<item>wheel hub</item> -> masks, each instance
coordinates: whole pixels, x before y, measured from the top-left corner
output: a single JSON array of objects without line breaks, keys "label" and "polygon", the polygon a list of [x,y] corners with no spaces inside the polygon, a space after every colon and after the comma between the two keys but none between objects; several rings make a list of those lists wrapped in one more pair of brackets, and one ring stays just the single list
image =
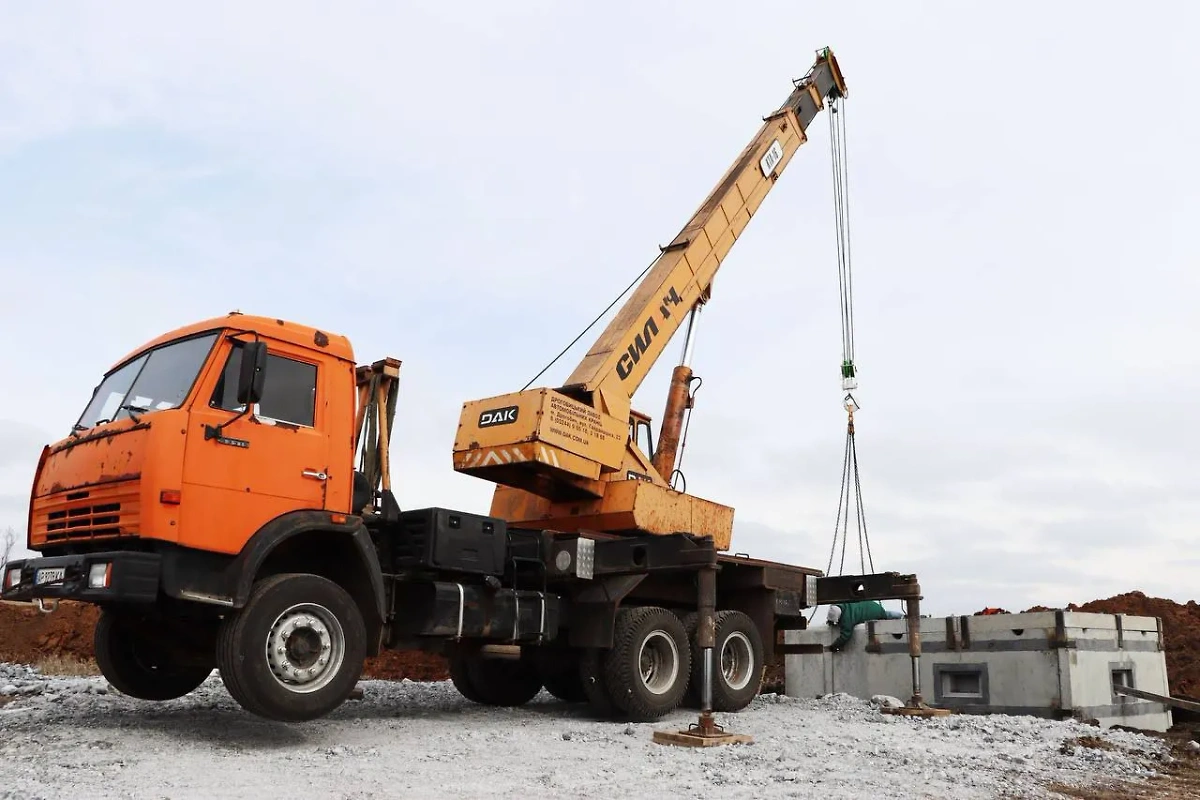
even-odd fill
[{"label": "wheel hub", "polygon": [[748,685],[754,670],[753,650],[747,636],[739,631],[733,631],[723,642],[721,652],[721,667],[724,679],[729,688],[736,691],[744,688]]},{"label": "wheel hub", "polygon": [[266,655],[272,674],[281,685],[293,692],[306,693],[318,690],[329,683],[338,673],[345,656],[345,639],[344,632],[335,615],[323,606],[312,604],[298,604],[287,609],[276,618],[267,637]]},{"label": "wheel hub", "polygon": [[679,674],[679,652],[674,640],[666,631],[654,630],[643,640],[639,653],[639,671],[643,684],[648,691],[657,695],[666,693],[675,685]]}]

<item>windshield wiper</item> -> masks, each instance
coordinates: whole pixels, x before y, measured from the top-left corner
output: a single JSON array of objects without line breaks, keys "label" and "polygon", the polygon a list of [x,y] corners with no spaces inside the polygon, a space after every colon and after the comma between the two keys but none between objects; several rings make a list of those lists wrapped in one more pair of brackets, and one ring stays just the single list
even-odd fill
[{"label": "windshield wiper", "polygon": [[[126,411],[135,424],[140,422],[140,415],[147,413],[151,410],[150,408],[133,404],[124,404],[118,407],[118,411]],[[112,422],[114,418],[105,418],[96,420],[91,427],[77,423],[74,425],[70,433],[71,438],[78,438],[81,432]]]},{"label": "windshield wiper", "polygon": [[135,424],[140,422],[139,414],[143,414],[149,412],[150,408],[135,405],[133,404],[123,404],[117,409],[126,411]]}]

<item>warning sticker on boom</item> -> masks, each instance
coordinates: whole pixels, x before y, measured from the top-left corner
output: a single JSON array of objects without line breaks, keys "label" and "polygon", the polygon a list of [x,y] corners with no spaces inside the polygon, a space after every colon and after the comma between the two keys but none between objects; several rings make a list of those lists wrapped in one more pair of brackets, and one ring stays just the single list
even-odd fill
[{"label": "warning sticker on boom", "polygon": [[760,168],[764,177],[769,177],[771,173],[783,158],[784,152],[782,147],[778,139],[775,139],[760,160]]},{"label": "warning sticker on boom", "polygon": [[608,445],[618,437],[605,428],[603,417],[599,411],[551,393],[546,409],[547,413],[544,432],[561,440],[563,445],[577,452],[581,449]]}]

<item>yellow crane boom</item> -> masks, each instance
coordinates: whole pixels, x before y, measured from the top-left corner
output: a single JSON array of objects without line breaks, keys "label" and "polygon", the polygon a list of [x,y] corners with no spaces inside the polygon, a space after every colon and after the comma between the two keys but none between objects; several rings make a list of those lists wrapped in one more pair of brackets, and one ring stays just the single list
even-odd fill
[{"label": "yellow crane boom", "polygon": [[644,453],[636,441],[636,428],[649,425],[649,418],[631,409],[631,399],[672,337],[699,305],[707,301],[715,273],[799,147],[807,140],[805,131],[829,98],[847,96],[845,83],[833,53],[826,47],[779,108],[763,120],[761,127],[685,226],[670,243],[562,387],[532,389],[463,404],[452,460],[455,470],[498,483],[491,513],[515,523],[553,529],[665,534],[683,532],[713,536],[718,549],[729,549],[734,509],[672,489],[669,485],[691,371],[685,363],[674,370],[657,453]]}]

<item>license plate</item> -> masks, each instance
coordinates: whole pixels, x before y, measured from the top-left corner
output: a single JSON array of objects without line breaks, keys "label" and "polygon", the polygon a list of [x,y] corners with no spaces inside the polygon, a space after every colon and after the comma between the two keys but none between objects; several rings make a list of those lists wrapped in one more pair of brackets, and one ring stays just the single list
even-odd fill
[{"label": "license plate", "polygon": [[50,568],[46,569],[40,569],[36,571],[35,578],[35,584],[39,585],[49,583],[62,581],[65,576],[65,568]]}]

